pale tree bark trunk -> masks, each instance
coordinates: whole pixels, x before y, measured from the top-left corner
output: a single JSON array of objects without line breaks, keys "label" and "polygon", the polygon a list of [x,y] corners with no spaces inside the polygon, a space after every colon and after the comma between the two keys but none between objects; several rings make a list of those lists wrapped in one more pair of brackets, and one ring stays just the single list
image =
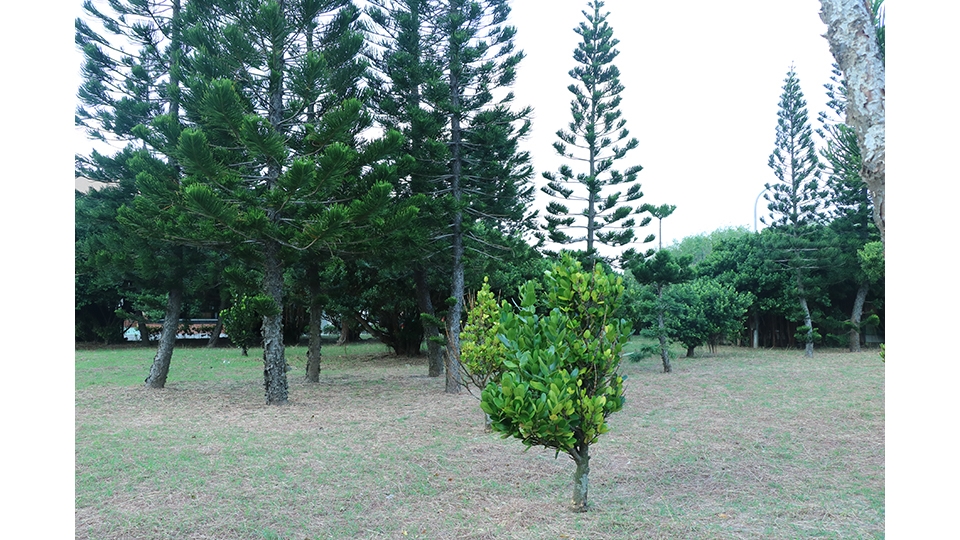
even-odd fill
[{"label": "pale tree bark trunk", "polygon": [[799,301],[804,315],[804,323],[807,328],[807,334],[805,346],[805,357],[812,358],[814,354],[813,331],[813,327],[811,315],[799,273],[798,272],[797,277],[799,297]]},{"label": "pale tree bark trunk", "polygon": [[864,283],[859,287],[853,308],[850,321],[853,325],[850,331],[849,338],[849,348],[850,352],[861,352],[860,339],[860,334],[859,329],[864,305],[869,288],[868,284]]},{"label": "pale tree bark trunk", "polygon": [[[432,320],[424,319],[423,324],[425,338],[427,343],[428,357],[428,377],[439,377],[444,371],[444,360],[443,347],[436,341],[441,335],[438,327]],[[430,295],[430,290],[425,270],[419,269],[414,272],[418,305],[421,312],[435,318],[435,312]]]},{"label": "pale tree bark trunk", "polygon": [[881,241],[885,243],[885,68],[871,12],[865,0],[820,0],[822,8],[820,18],[829,27],[825,36],[829,43],[831,52],[843,72],[847,91],[846,124],[855,130],[862,157],[861,178],[868,186],[874,207],[874,220],[881,234]]},{"label": "pale tree bark trunk", "polygon": [[286,403],[288,398],[287,367],[282,329],[282,305],[283,269],[279,259],[278,246],[271,241],[264,242],[265,270],[263,285],[264,294],[274,300],[278,309],[276,315],[263,317],[264,377],[265,398],[268,404],[281,404]]},{"label": "pale tree bark trunk", "polygon": [[588,508],[588,495],[589,455],[589,444],[578,444],[576,449],[572,456],[576,464],[576,470],[574,474],[574,481],[572,505],[572,510],[576,512],[585,512]]},{"label": "pale tree bark trunk", "polygon": [[757,349],[759,346],[759,324],[760,320],[759,316],[759,312],[755,312],[753,315],[752,343],[752,348]]},{"label": "pale tree bark trunk", "polygon": [[144,385],[148,388],[160,389],[164,388],[174,350],[182,305],[182,291],[178,286],[168,291],[168,300],[161,332],[158,342],[158,349],[147,378]]}]

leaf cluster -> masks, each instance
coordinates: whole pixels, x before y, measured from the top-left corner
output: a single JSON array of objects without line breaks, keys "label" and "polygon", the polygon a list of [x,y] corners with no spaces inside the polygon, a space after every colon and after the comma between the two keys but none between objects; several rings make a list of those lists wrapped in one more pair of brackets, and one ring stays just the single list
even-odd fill
[{"label": "leaf cluster", "polygon": [[536,285],[531,281],[523,285],[519,311],[502,311],[500,338],[506,349],[500,381],[488,383],[481,396],[481,408],[492,418],[492,428],[507,437],[517,437],[527,446],[543,446],[574,456],[610,429],[605,418],[623,407],[623,378],[618,372],[622,351],[630,333],[628,322],[613,318],[624,289],[622,280],[605,272],[600,264],[590,273],[584,272],[580,263],[567,255],[544,275],[544,301],[551,311],[546,315],[538,315]]}]

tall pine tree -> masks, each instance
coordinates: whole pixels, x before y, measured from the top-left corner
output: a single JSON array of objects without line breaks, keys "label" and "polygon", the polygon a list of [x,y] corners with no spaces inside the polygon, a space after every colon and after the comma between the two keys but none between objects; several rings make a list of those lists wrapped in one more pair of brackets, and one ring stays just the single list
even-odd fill
[{"label": "tall pine tree", "polygon": [[[113,264],[127,265],[132,281],[144,288],[162,287],[165,291],[166,303],[157,352],[145,382],[148,387],[163,389],[169,370],[185,295],[186,280],[192,278],[195,287],[202,287],[195,275],[204,253],[184,246],[178,239],[189,226],[178,203],[181,170],[175,149],[184,120],[181,113],[181,87],[185,56],[182,35],[184,11],[181,0],[153,2],[118,0],[101,9],[89,0],[83,4],[87,16],[76,20],[76,42],[84,52],[83,83],[78,93],[80,102],[75,119],[92,140],[127,144],[125,149],[111,156],[105,156],[96,151],[77,158],[77,174],[118,185],[135,179],[135,184],[128,184],[130,197],[118,211],[118,219],[122,222],[124,246],[113,249]],[[106,32],[102,36],[89,24],[96,21]],[[148,338],[142,328],[141,339]]]},{"label": "tall pine tree", "polygon": [[[545,228],[551,241],[560,244],[586,242],[586,254],[590,269],[598,259],[597,243],[613,246],[627,245],[636,240],[635,227],[643,227],[651,221],[648,216],[637,225],[634,215],[642,211],[627,204],[643,197],[636,177],[643,167],[634,164],[622,172],[612,167],[638,145],[637,139],[630,137],[619,107],[624,88],[619,79],[620,72],[613,62],[620,52],[615,48],[619,41],[613,37],[613,28],[606,22],[610,12],[602,13],[603,1],[588,2],[589,11],[582,11],[585,19],[574,31],[583,38],[573,53],[578,65],[568,73],[576,82],[567,88],[575,96],[571,103],[572,120],[568,126],[569,130],[558,130],[554,148],[561,157],[585,164],[586,171],[577,173],[568,165],[562,166],[557,173],[543,172],[548,184],[541,188],[543,192],[564,202],[553,201],[548,205]],[[565,203],[571,201],[587,206],[580,215],[574,215]],[[570,236],[565,230],[584,229],[584,236]],[[626,192],[611,191],[610,186],[626,187]],[[653,241],[653,235],[649,235],[643,242]]]},{"label": "tall pine tree", "polygon": [[765,184],[764,198],[768,201],[769,219],[761,218],[764,223],[781,232],[777,260],[794,275],[797,291],[797,297],[805,324],[800,328],[805,336],[805,356],[812,357],[816,335],[808,302],[808,274],[820,264],[820,247],[812,240],[815,227],[823,222],[825,193],[819,185],[820,167],[812,137],[813,133],[799,79],[791,65],[786,76],[780,100],[774,150],[767,161],[778,182]]},{"label": "tall pine tree", "polygon": [[[423,219],[425,243],[412,262],[420,311],[424,312],[428,339],[438,318],[432,317],[431,288],[443,283],[450,287],[448,310],[444,313],[446,336],[445,370],[447,392],[456,393],[460,390],[459,337],[464,311],[465,273],[473,252],[488,257],[506,246],[490,244],[488,230],[516,234],[519,224],[530,217],[526,213],[531,198],[529,155],[518,150],[518,141],[529,131],[529,108],[513,109],[513,94],[508,92],[523,54],[513,48],[514,28],[506,24],[510,6],[503,0],[466,1],[462,0],[378,0],[370,12],[376,28],[378,54],[374,63],[380,76],[374,83],[381,122],[407,134],[407,150],[418,164],[402,186],[408,194],[429,196],[430,217]],[[437,275],[445,260],[453,263],[447,278]],[[431,374],[438,374],[434,359],[439,350],[431,350]]]}]

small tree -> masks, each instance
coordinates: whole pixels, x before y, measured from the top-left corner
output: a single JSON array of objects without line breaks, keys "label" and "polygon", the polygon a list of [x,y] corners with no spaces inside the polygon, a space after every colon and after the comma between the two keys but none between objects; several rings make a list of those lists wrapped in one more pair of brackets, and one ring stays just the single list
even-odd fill
[{"label": "small tree", "polygon": [[536,284],[529,280],[522,288],[519,314],[507,309],[502,313],[500,338],[505,347],[504,370],[499,381],[488,383],[481,395],[481,408],[492,418],[492,428],[507,437],[518,437],[527,447],[542,446],[568,454],[576,464],[573,495],[573,511],[587,510],[589,462],[589,446],[610,429],[605,420],[608,415],[623,407],[623,377],[618,374],[622,350],[630,334],[630,324],[613,316],[624,291],[623,279],[606,274],[602,265],[595,265],[591,273],[584,272],[581,264],[565,253],[561,262],[545,273],[545,297],[541,300],[550,311],[545,317],[537,314]]},{"label": "small tree", "polygon": [[243,356],[248,356],[248,348],[262,344],[261,328],[263,316],[273,316],[279,309],[270,298],[262,295],[257,296],[239,296],[234,298],[233,305],[220,313],[225,328],[233,344],[241,349]]},{"label": "small tree", "polygon": [[499,305],[490,289],[488,277],[484,277],[484,283],[469,311],[467,322],[461,334],[461,365],[464,371],[462,380],[466,386],[472,384],[482,391],[490,382],[498,382],[503,369],[503,359],[506,353],[506,348],[498,336],[501,330],[501,312],[509,309],[505,301]]},{"label": "small tree", "polygon": [[747,311],[756,298],[749,292],[739,293],[733,287],[711,278],[702,277],[690,282],[682,283],[670,288],[667,294],[668,302],[673,308],[667,327],[667,336],[687,346],[687,357],[692,357],[695,348],[705,343],[709,345],[710,351],[714,354],[720,341],[741,331]]},{"label": "small tree", "polygon": [[664,293],[671,285],[687,281],[694,276],[690,266],[691,257],[687,256],[674,257],[670,251],[661,250],[656,252],[655,256],[644,260],[631,251],[625,255],[624,261],[639,284],[651,285],[656,295],[656,299],[650,311],[655,317],[656,329],[656,334],[659,342],[664,374],[672,371],[667,342],[668,337],[666,319],[668,308],[664,300]]}]

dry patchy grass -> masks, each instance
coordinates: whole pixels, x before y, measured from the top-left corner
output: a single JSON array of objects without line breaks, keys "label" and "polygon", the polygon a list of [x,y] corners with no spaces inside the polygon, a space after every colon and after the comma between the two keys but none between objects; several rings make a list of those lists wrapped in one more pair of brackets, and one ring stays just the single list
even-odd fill
[{"label": "dry patchy grass", "polygon": [[[659,374],[658,359],[623,364],[628,398],[624,410],[610,417],[611,429],[593,448],[589,513],[573,514],[565,507],[572,492],[573,462],[544,449],[524,450],[520,442],[485,432],[477,400],[469,394],[444,395],[442,379],[428,378],[424,360],[373,354],[332,354],[317,385],[301,381],[304,350],[291,349],[290,405],[264,406],[258,358],[242,360],[231,350],[194,362],[191,349],[177,350],[174,363],[210,363],[210,367],[232,360],[231,376],[178,381],[172,374],[166,390],[154,391],[107,380],[81,387],[82,356],[78,350],[76,406],[76,538],[293,539],[352,538],[509,539],[736,538],[883,538],[884,520],[884,446],[883,367],[875,353],[819,352],[812,361],[795,352],[722,349],[716,357],[675,360],[673,374]],[[138,369],[146,372],[152,353],[139,351],[143,359]]]}]

